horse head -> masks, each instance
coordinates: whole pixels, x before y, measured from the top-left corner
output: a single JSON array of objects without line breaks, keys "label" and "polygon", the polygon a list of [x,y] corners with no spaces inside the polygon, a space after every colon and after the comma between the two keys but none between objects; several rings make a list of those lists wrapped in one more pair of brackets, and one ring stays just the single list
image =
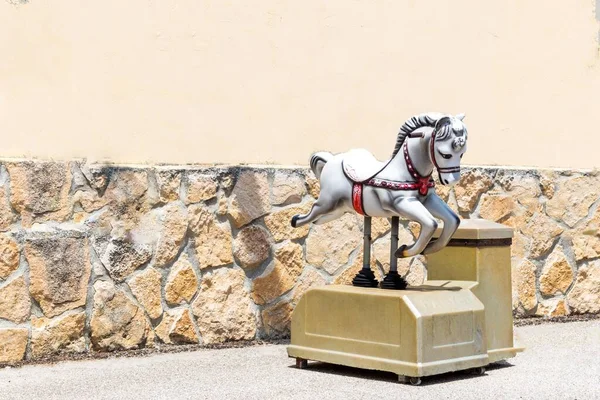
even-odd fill
[{"label": "horse head", "polygon": [[454,185],[460,178],[460,163],[463,156],[467,149],[467,129],[463,121],[465,114],[460,114],[456,116],[445,116],[436,121],[430,142],[430,154],[431,160],[438,172],[439,180],[443,185]]}]

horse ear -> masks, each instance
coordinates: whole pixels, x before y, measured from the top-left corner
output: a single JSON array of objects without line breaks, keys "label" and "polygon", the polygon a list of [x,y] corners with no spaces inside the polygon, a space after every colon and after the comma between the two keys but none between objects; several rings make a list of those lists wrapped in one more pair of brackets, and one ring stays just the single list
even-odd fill
[{"label": "horse ear", "polygon": [[435,128],[436,130],[441,127],[447,124],[451,123],[451,117],[449,116],[444,116],[436,121]]},{"label": "horse ear", "polygon": [[456,117],[458,119],[462,121],[465,117],[465,114],[463,113],[459,113],[461,114],[457,114]]}]

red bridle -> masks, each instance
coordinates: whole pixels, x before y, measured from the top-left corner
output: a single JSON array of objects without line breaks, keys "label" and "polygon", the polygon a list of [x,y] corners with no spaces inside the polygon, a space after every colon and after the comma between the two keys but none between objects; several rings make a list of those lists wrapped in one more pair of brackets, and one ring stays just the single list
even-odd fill
[{"label": "red bridle", "polygon": [[438,172],[438,174],[445,173],[449,173],[460,172],[460,165],[453,167],[440,167],[437,162],[436,158],[434,145],[435,143],[436,134],[435,129],[432,131],[432,135],[430,141],[430,157],[431,159],[433,164]]}]

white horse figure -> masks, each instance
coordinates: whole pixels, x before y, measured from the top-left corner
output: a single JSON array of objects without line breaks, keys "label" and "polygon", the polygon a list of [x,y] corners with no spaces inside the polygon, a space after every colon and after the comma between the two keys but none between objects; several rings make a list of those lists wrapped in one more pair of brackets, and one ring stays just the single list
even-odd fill
[{"label": "white horse figure", "polygon": [[[321,189],[319,197],[308,214],[293,216],[291,223],[295,228],[309,223],[322,224],[340,217],[346,212],[354,211],[365,216],[365,226],[368,220],[370,229],[370,217],[392,218],[397,225],[398,215],[421,224],[420,235],[413,245],[393,249],[396,257],[407,257],[439,251],[446,246],[459,225],[459,217],[436,195],[432,178],[433,168],[437,169],[440,182],[445,185],[454,185],[460,179],[460,161],[467,148],[467,129],[463,122],[464,114],[453,116],[436,113],[427,113],[412,117],[401,126],[392,158],[386,162],[377,161],[370,152],[360,149],[334,155],[328,152],[318,152],[312,155],[310,162],[311,169],[320,181]],[[438,239],[430,241],[438,225],[435,218],[443,220],[443,229]],[[368,253],[367,244],[365,240],[365,258]],[[395,261],[389,270],[395,271]]]}]

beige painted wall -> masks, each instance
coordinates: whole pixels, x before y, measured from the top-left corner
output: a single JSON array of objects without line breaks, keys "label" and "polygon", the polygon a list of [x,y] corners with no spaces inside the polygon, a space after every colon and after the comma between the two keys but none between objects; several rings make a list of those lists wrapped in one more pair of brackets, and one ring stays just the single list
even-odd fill
[{"label": "beige painted wall", "polygon": [[391,152],[399,125],[407,118],[421,111],[466,112],[471,141],[464,163],[580,167],[600,167],[600,61],[595,1],[537,0],[368,1],[364,0],[299,1],[267,0],[258,2],[178,0],[90,1],[62,0],[14,5],[0,0],[0,156],[78,157],[107,158],[121,162],[246,162],[307,163],[309,153],[318,149],[343,151],[351,147],[367,147],[384,159]]}]

